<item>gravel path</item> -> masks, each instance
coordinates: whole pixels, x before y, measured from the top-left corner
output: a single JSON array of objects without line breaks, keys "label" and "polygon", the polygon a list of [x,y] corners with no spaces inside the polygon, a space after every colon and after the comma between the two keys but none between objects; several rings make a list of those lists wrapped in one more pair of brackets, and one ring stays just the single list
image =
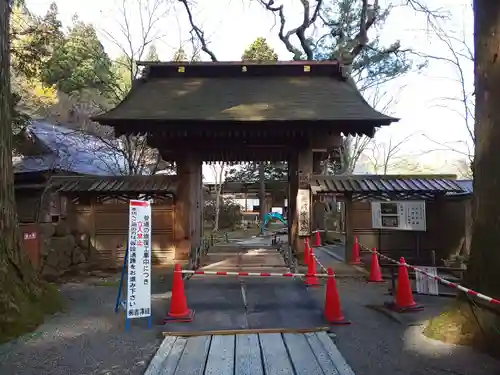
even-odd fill
[{"label": "gravel path", "polygon": [[[68,311],[53,316],[35,332],[17,340],[0,346],[0,374],[19,375],[137,375],[142,374],[161,341],[157,329],[148,330],[145,320],[134,322],[129,332],[124,331],[124,313],[114,314],[114,306],[116,295],[116,286],[94,286],[87,283],[69,283],[61,286],[61,291],[68,301]],[[165,311],[165,295],[156,294],[153,304],[153,316],[158,320]]]},{"label": "gravel path", "polygon": [[[353,325],[336,327],[334,331],[337,335],[335,341],[340,350],[357,375],[426,375],[430,374],[441,375],[500,375],[500,362],[488,356],[475,352],[469,348],[450,345],[426,338],[421,333],[424,325],[410,326],[401,324],[382,314],[366,307],[371,304],[381,304],[392,297],[384,295],[388,288],[388,284],[368,284],[361,278],[337,278],[344,316],[352,321]],[[425,300],[419,299],[427,308],[420,314],[424,320],[439,312],[450,299],[428,296]],[[331,266],[342,274],[352,272],[345,269],[350,267],[340,263],[327,254],[319,252],[320,261],[327,267]],[[319,303],[324,303],[324,291],[322,287],[314,292]]]},{"label": "gravel path", "polygon": [[[158,328],[147,330],[145,319],[133,324],[129,332],[124,332],[124,314],[113,314],[116,286],[95,286],[88,283],[68,283],[61,287],[62,294],[68,299],[68,310],[51,318],[34,333],[0,347],[0,375],[141,375],[161,342]],[[352,268],[340,263],[325,253],[318,251],[319,258],[325,266],[333,266],[339,274],[338,283],[344,313],[354,324],[333,328],[337,336],[335,341],[340,350],[357,375],[500,375],[500,362],[464,347],[451,346],[425,338],[421,333],[422,326],[409,327],[396,322],[381,313],[367,308],[366,304],[380,304],[391,297],[384,295],[388,285],[374,285],[352,277],[341,278],[342,273],[353,276]],[[157,324],[165,313],[169,296],[167,284],[157,280],[153,285],[153,318]],[[429,314],[436,313],[448,299],[432,298],[425,301],[426,309],[422,315],[425,319]],[[317,288],[313,292],[319,304],[324,304],[324,288]]]}]

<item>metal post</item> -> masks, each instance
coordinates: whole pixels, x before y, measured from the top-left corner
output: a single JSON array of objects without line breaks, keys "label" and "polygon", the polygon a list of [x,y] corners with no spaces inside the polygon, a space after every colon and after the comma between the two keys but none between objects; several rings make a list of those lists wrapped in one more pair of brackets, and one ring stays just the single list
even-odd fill
[{"label": "metal post", "polygon": [[[121,298],[123,286],[125,275],[125,271],[127,267],[128,255],[128,245],[125,250],[124,261],[122,268],[118,291],[115,306],[115,313],[117,313],[121,302]],[[125,308],[125,312],[127,315],[127,308]]]}]

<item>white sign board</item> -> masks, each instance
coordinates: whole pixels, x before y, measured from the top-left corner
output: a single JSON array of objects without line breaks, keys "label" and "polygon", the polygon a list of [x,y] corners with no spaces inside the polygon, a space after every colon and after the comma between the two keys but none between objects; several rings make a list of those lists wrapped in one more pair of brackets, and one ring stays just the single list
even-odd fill
[{"label": "white sign board", "polygon": [[[434,295],[439,295],[438,286],[438,280],[431,278],[424,274],[416,271],[416,285],[417,293],[421,294]],[[423,271],[424,271],[433,276],[437,276],[437,269],[434,267],[417,267]]]},{"label": "white sign board", "polygon": [[128,268],[127,291],[127,315],[128,319],[146,317],[151,316],[151,206],[149,201],[135,200],[130,200],[129,207],[129,224],[128,247]]},{"label": "white sign board", "polygon": [[397,230],[420,231],[426,231],[426,218],[425,201],[390,201],[386,202],[371,202],[372,218],[372,227],[375,229],[390,229]]},{"label": "white sign board", "polygon": [[308,236],[311,234],[310,225],[311,227],[310,218],[310,193],[309,189],[298,189],[297,198],[298,222],[298,232],[299,236]]}]

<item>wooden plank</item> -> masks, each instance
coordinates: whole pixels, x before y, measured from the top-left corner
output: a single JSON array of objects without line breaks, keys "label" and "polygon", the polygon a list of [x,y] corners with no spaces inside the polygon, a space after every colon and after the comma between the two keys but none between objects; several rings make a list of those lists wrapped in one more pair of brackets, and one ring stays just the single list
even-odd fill
[{"label": "wooden plank", "polygon": [[306,333],[304,335],[308,341],[310,347],[323,371],[324,375],[340,375],[340,374],[325,348],[315,333]]},{"label": "wooden plank", "polygon": [[233,372],[235,360],[234,356],[235,352],[235,336],[223,335],[212,336],[211,343],[205,370],[204,375],[233,375]]},{"label": "wooden plank", "polygon": [[183,352],[174,375],[203,375],[204,370],[209,347],[210,346],[211,336],[200,336],[189,338]]},{"label": "wooden plank", "polygon": [[240,334],[242,335],[236,335],[236,346],[235,371],[234,375],[264,375],[264,370],[263,370],[259,344],[259,338],[257,334],[250,334],[246,335]]},{"label": "wooden plank", "polygon": [[340,375],[355,375],[355,374],[351,367],[347,363],[342,355],[336,346],[333,342],[324,331],[319,333],[315,333],[321,343],[327,352],[332,361],[335,365]]},{"label": "wooden plank", "polygon": [[163,363],[162,370],[159,375],[174,375],[186,346],[188,339],[180,337],[176,339],[176,340],[165,362]]},{"label": "wooden plank", "polygon": [[221,335],[256,334],[279,333],[301,333],[320,332],[324,332],[328,331],[329,327],[315,327],[311,328],[296,329],[290,328],[278,328],[256,329],[246,329],[224,330],[195,331],[190,332],[188,331],[181,332],[167,331],[163,332],[164,336],[194,337],[196,336]]},{"label": "wooden plank", "polygon": [[177,339],[177,338],[172,336],[170,337],[166,337],[163,341],[152,359],[145,372],[144,375],[157,375],[161,374],[161,368],[164,362],[169,355],[173,346]]},{"label": "wooden plank", "polygon": [[276,375],[280,374],[287,375],[294,374],[293,368],[291,363],[281,334],[277,333],[271,333],[267,334],[259,334],[259,339],[262,351],[262,358],[266,375]]},{"label": "wooden plank", "polygon": [[323,375],[324,373],[316,358],[316,357],[311,348],[306,337],[302,334],[283,334],[284,342],[288,350],[289,356],[294,367],[296,375]]}]

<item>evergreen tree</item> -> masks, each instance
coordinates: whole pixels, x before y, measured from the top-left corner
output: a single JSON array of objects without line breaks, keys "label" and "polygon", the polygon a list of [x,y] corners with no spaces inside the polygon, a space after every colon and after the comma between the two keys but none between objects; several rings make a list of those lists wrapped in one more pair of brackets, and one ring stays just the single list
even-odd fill
[{"label": "evergreen tree", "polygon": [[258,37],[244,52],[242,56],[242,61],[268,62],[273,61],[277,61],[278,57],[277,53],[268,45],[266,39],[262,37]]},{"label": "evergreen tree", "polygon": [[42,78],[45,83],[49,85],[55,85],[61,91],[68,94],[77,93],[83,90],[96,90],[100,93],[105,95],[107,92],[112,79],[111,69],[112,63],[103,46],[99,40],[96,31],[94,27],[81,21],[75,16],[73,19],[74,23],[58,49],[55,50],[42,71]]}]

